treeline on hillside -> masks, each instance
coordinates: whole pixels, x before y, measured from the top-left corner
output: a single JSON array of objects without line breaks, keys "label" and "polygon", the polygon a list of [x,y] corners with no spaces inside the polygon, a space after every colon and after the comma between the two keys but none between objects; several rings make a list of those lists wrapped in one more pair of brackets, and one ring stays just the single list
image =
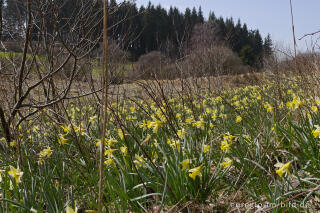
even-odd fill
[{"label": "treeline on hillside", "polygon": [[[271,48],[272,44],[270,36],[263,38],[258,30],[252,30],[248,29],[246,24],[242,24],[240,20],[235,23],[232,18],[225,19],[221,17],[216,17],[214,13],[210,13],[208,20],[205,20],[201,8],[186,9],[183,13],[175,7],[171,7],[167,10],[159,5],[155,6],[150,3],[146,6],[137,7],[135,3],[128,1],[116,3],[116,0],[109,0],[110,9],[109,14],[109,37],[118,44],[120,48],[130,52],[130,57],[132,61],[138,60],[140,56],[155,51],[159,51],[168,58],[173,59],[181,58],[186,54],[186,50],[192,46],[192,35],[197,34],[196,29],[202,29],[200,25],[205,25],[214,39],[210,39],[208,46],[217,45],[223,45],[229,48],[239,56],[244,64],[260,68],[263,66],[263,58],[272,54]],[[3,37],[8,40],[17,38],[21,29],[25,26],[26,14],[25,0],[6,0],[4,3],[4,28]],[[83,8],[82,1],[74,0],[55,0],[57,15],[60,21],[57,25],[51,25],[49,18],[46,32],[51,33],[51,29],[61,27],[61,36],[66,37],[70,37],[70,42],[72,42],[71,34],[75,31],[79,34],[87,32],[79,30],[69,29],[64,26],[73,26],[65,23],[74,21],[69,18]],[[95,4],[95,15],[91,18],[98,23],[94,26],[97,37],[101,36],[102,22],[100,21],[102,17],[102,1],[91,0],[87,0],[86,4],[90,3]],[[35,40],[40,38],[37,28],[33,28],[32,36]],[[38,20],[43,17],[33,17]]]}]

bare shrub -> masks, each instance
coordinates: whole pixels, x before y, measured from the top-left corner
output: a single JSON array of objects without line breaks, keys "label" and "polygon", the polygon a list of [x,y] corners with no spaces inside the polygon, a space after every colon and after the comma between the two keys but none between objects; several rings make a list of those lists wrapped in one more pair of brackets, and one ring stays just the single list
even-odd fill
[{"label": "bare shrub", "polygon": [[[108,68],[110,76],[110,83],[113,84],[119,84],[123,83],[125,76],[127,73],[125,72],[128,72],[127,67],[129,60],[129,55],[127,51],[123,50],[117,42],[113,40],[109,39],[108,44],[108,51],[109,55],[108,59],[109,61]],[[101,65],[101,61],[102,49],[102,44],[100,44],[94,55],[97,55],[99,59],[98,62],[98,67],[102,66]]]},{"label": "bare shrub", "polygon": [[239,67],[243,66],[240,58],[236,54],[232,52],[232,50],[224,46],[214,46],[204,49],[199,49],[194,51],[189,55],[187,57],[183,62],[183,68],[188,74],[190,76],[200,77],[205,76],[216,76],[230,74],[239,74],[241,70]]},{"label": "bare shrub", "polygon": [[131,78],[136,79],[146,79],[159,78],[163,78],[166,74],[165,72],[170,70],[166,69],[162,69],[165,68],[168,64],[168,60],[161,52],[157,51],[153,51],[151,52],[141,56],[136,64],[134,68],[134,70],[131,74]]}]

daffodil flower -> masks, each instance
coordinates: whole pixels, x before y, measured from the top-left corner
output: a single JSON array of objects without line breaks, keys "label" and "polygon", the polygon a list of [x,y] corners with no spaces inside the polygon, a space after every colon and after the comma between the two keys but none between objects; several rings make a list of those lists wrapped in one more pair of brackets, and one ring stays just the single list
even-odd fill
[{"label": "daffodil flower", "polygon": [[49,147],[45,148],[47,149],[42,150],[39,154],[39,161],[37,161],[41,164],[43,163],[44,159],[50,157],[52,153],[52,149]]},{"label": "daffodil flower", "polygon": [[320,126],[319,125],[315,125],[315,128],[317,129],[313,130],[312,129],[312,133],[314,137],[315,138],[319,138],[320,134]]},{"label": "daffodil flower", "polygon": [[66,139],[64,135],[60,134],[57,136],[58,142],[60,145],[64,145],[68,140]]},{"label": "daffodil flower", "polygon": [[107,156],[107,154],[110,158],[112,156],[114,151],[116,150],[114,149],[106,149],[104,155]]},{"label": "daffodil flower", "polygon": [[194,120],[194,118],[192,116],[188,118],[184,121],[188,124],[191,124]]},{"label": "daffodil flower", "polygon": [[156,133],[157,133],[158,129],[164,125],[164,122],[156,119],[150,123],[150,126],[153,127],[153,132]]},{"label": "daffodil flower", "polygon": [[15,147],[16,145],[16,141],[11,141],[10,143],[10,147]]},{"label": "daffodil flower", "polygon": [[178,135],[180,139],[184,138],[184,137],[186,133],[185,129],[183,127],[182,129],[177,131],[177,135]]},{"label": "daffodil flower", "polygon": [[318,113],[318,107],[317,106],[313,106],[312,105],[311,110],[316,113],[317,111]]},{"label": "daffodil flower", "polygon": [[127,147],[120,147],[120,150],[123,155],[127,155],[128,150]]},{"label": "daffodil flower", "polygon": [[109,157],[104,163],[108,166],[113,165],[115,165],[115,162],[113,158]]},{"label": "daffodil flower", "polygon": [[205,145],[203,149],[203,153],[207,153],[210,149],[212,147],[209,145]]},{"label": "daffodil flower", "polygon": [[194,181],[198,175],[200,177],[202,176],[201,172],[203,165],[201,165],[199,166],[189,170],[189,177],[191,177]]},{"label": "daffodil flower", "polygon": [[0,140],[1,143],[5,145],[6,144],[6,140],[3,136]]},{"label": "daffodil flower", "polygon": [[140,156],[136,154],[135,156],[136,160],[132,161],[138,166],[141,167],[145,167],[145,160]]},{"label": "daffodil flower", "polygon": [[227,141],[225,140],[221,142],[221,147],[220,145],[221,150],[225,152],[229,152],[230,150],[230,148],[231,144]]},{"label": "daffodil flower", "polygon": [[227,168],[231,165],[232,161],[230,158],[224,158],[224,160],[221,164],[223,168]]},{"label": "daffodil flower", "polygon": [[193,126],[194,126],[199,129],[202,129],[203,131],[204,127],[204,123],[203,119],[200,119],[200,120],[194,123],[193,122]]},{"label": "daffodil flower", "polygon": [[62,128],[64,132],[68,134],[69,133],[71,132],[71,128],[70,125],[66,126],[64,125],[59,126]]},{"label": "daffodil flower", "polygon": [[90,117],[89,120],[90,123],[94,123],[96,121],[97,117],[97,115]]},{"label": "daffodil flower", "polygon": [[276,170],[276,172],[279,176],[281,179],[283,176],[283,175],[288,173],[289,175],[289,169],[292,162],[292,161],[289,162],[285,164],[278,162],[279,163],[275,164],[275,167],[280,168]]},{"label": "daffodil flower", "polygon": [[10,171],[8,173],[10,176],[14,178],[17,184],[19,184],[21,182],[21,178],[22,178],[23,173],[18,167],[17,169],[10,165]]},{"label": "daffodil flower", "polygon": [[190,160],[189,159],[185,159],[187,160],[184,160],[180,163],[182,167],[182,170],[185,170],[189,168],[190,164]]},{"label": "daffodil flower", "polygon": [[75,209],[73,209],[68,205],[66,208],[66,213],[77,213],[77,209],[73,210]]}]

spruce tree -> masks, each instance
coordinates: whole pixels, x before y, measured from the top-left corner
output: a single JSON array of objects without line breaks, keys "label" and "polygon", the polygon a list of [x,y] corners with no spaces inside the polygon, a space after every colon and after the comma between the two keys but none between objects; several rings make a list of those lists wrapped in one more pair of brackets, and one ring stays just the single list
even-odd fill
[{"label": "spruce tree", "polygon": [[198,18],[197,23],[199,23],[203,24],[204,22],[204,18],[201,6],[200,6],[198,10]]},{"label": "spruce tree", "polygon": [[264,53],[264,57],[268,57],[272,56],[273,52],[272,47],[273,43],[272,42],[271,36],[269,33],[265,39],[264,38],[263,49]]}]

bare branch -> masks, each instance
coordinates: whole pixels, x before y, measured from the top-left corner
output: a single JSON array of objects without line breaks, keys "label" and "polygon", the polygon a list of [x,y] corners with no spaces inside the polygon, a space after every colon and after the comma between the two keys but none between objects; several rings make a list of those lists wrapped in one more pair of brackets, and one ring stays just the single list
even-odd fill
[{"label": "bare branch", "polygon": [[320,30],[317,31],[312,33],[310,33],[306,34],[300,38],[298,39],[301,40],[306,37],[308,36],[312,36],[316,34],[320,33]]}]

